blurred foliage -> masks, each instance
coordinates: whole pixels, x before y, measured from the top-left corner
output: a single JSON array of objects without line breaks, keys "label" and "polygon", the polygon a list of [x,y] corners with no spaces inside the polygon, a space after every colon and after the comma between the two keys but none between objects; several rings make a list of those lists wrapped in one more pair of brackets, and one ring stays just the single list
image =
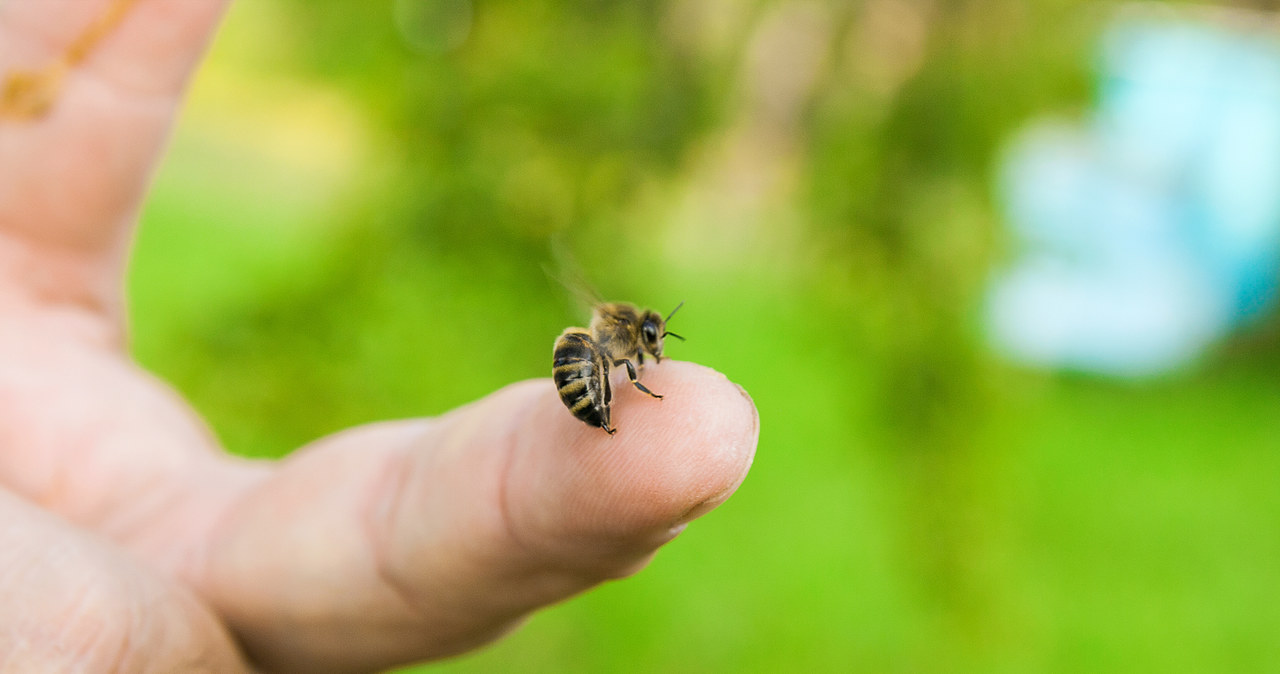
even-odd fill
[{"label": "blurred foliage", "polygon": [[518,379],[547,376],[551,344],[562,327],[586,320],[570,293],[545,274],[563,245],[604,295],[666,310],[685,299],[671,355],[717,367],[752,392],[763,420],[753,474],[729,503],[690,529],[643,573],[540,614],[514,636],[475,655],[423,668],[428,671],[1257,671],[1280,665],[1279,492],[1279,383],[1269,349],[1228,349],[1194,372],[1136,385],[1014,371],[987,356],[975,317],[987,274],[1002,247],[988,181],[1001,141],[1026,118],[1048,111],[1076,114],[1089,102],[1089,53],[1102,8],[1070,0],[650,1],[381,0],[364,7],[334,0],[259,0],[236,3],[198,81],[140,229],[130,285],[135,354],[189,396],[235,453],[275,457],[348,424],[443,412]]}]

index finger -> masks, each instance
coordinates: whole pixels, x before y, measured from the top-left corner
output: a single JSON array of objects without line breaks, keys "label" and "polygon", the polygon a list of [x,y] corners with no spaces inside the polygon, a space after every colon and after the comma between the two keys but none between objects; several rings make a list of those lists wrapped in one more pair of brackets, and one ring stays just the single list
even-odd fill
[{"label": "index finger", "polygon": [[[0,85],[16,76],[20,92],[9,96],[44,96],[46,101],[12,100],[9,105],[36,109],[39,114],[0,115],[0,278],[12,287],[27,289],[32,296],[88,306],[110,313],[119,302],[123,254],[143,196],[178,109],[185,84],[204,51],[228,0],[42,0],[0,3]],[[31,268],[41,269],[40,275],[21,272]]]}]

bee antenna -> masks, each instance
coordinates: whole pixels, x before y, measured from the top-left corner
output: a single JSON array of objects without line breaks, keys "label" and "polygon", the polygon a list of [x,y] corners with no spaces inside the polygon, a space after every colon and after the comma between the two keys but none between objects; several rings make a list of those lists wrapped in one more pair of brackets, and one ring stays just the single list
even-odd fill
[{"label": "bee antenna", "polygon": [[682,300],[672,312],[664,319],[664,323],[669,321],[675,314],[683,305],[684,301]]},{"label": "bee antenna", "polygon": [[674,337],[682,341],[686,341],[686,339],[680,335],[675,333],[669,332],[664,332],[663,335],[664,337],[669,336]]}]

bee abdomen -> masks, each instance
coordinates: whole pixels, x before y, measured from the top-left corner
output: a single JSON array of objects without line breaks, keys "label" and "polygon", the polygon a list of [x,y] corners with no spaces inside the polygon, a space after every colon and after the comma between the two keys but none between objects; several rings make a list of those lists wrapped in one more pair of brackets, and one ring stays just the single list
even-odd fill
[{"label": "bee abdomen", "polygon": [[556,343],[553,355],[553,378],[562,401],[575,417],[590,425],[609,430],[611,392],[608,383],[608,369],[586,331],[571,328],[561,335]]},{"label": "bee abdomen", "polygon": [[584,331],[579,332],[571,328],[563,333],[556,342],[554,353],[554,367],[559,367],[570,363],[584,361],[590,362],[595,359],[595,351],[588,334]]}]

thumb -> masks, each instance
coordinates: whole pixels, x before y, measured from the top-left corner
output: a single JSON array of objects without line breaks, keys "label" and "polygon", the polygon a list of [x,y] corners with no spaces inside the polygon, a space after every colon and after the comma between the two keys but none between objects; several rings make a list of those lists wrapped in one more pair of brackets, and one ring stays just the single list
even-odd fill
[{"label": "thumb", "polygon": [[371,668],[458,653],[500,635],[528,612],[637,569],[688,522],[723,502],[742,481],[754,455],[759,426],[754,406],[743,391],[714,370],[688,363],[668,361],[645,372],[645,384],[666,398],[655,401],[624,382],[615,386],[613,419],[619,431],[613,437],[570,416],[549,379],[518,383],[438,419],[369,426],[326,439],[283,465],[224,521],[206,587],[258,661],[304,663],[308,672]]}]

